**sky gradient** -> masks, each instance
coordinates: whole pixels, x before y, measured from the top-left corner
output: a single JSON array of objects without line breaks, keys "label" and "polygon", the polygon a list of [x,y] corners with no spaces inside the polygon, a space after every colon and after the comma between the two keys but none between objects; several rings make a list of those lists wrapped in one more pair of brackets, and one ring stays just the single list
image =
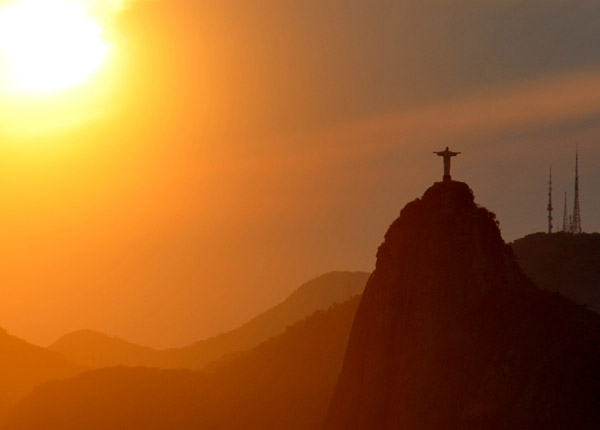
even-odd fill
[{"label": "sky gradient", "polygon": [[505,241],[546,229],[548,166],[553,165],[555,225],[562,225],[563,192],[568,191],[571,211],[575,146],[580,152],[582,226],[588,232],[600,230],[600,31],[600,3],[591,1],[471,0],[384,1],[284,0],[155,1],[114,2],[107,25],[115,53],[99,80],[85,92],[34,100],[5,97],[0,106],[0,226],[3,299],[0,303],[0,326],[35,343],[48,344],[68,331],[89,328],[157,347],[182,345],[233,327],[281,300],[303,281],[330,270],[371,270],[384,233],[403,206],[441,178],[442,163],[432,152],[448,147],[463,153],[453,160],[453,178],[470,184],[478,202],[497,214]]}]

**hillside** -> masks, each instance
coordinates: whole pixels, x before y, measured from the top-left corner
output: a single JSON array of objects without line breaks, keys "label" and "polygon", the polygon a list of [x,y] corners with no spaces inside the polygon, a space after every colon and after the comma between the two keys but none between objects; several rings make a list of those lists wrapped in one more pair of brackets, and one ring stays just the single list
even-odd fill
[{"label": "hillside", "polygon": [[334,303],[341,303],[356,295],[361,294],[369,277],[369,273],[361,272],[331,272],[320,276],[302,285],[283,302],[263,313],[237,329],[178,350],[168,351],[170,367],[201,368],[218,359],[232,352],[247,350],[272,337],[283,332],[290,325],[321,309],[326,309]]},{"label": "hillside", "polygon": [[80,331],[66,335],[50,346],[51,350],[61,353],[70,360],[94,368],[117,366],[141,366],[167,368],[182,368],[199,369],[224,356],[240,351],[247,350],[272,337],[281,333],[290,325],[320,309],[325,309],[333,304],[342,302],[353,296],[362,293],[369,274],[364,272],[330,272],[305,283],[296,290],[282,303],[264,312],[238,328],[220,335],[201,341],[186,347],[166,350],[158,350],[133,344],[118,338],[91,331]]},{"label": "hillside", "polygon": [[421,198],[409,203],[389,229],[378,251],[376,269],[369,280],[354,321],[343,366],[324,426],[325,430],[400,429],[591,429],[600,427],[600,316],[558,295],[539,289],[521,272],[510,247],[502,240],[494,214],[475,204],[471,189],[464,183],[449,181],[432,185]]},{"label": "hillside", "polygon": [[91,330],[81,330],[67,334],[49,346],[49,349],[67,357],[70,361],[82,364],[90,368],[110,367],[123,365],[153,367],[167,367],[165,354],[159,350],[135,344],[122,339]]},{"label": "hillside", "polygon": [[537,286],[552,291],[558,292],[579,304],[587,306],[591,310],[600,313],[600,233],[574,235],[566,233],[557,233],[553,234],[535,233],[514,241],[512,245],[513,250],[524,273],[532,279]]},{"label": "hillside", "polygon": [[114,430],[184,430],[188,429],[305,430],[318,428],[324,418],[342,361],[353,318],[360,299],[356,297],[344,303],[320,311],[288,328],[284,333],[261,344],[252,350],[226,359],[211,373],[186,370],[168,370],[133,368],[119,368],[94,370],[68,380],[42,385],[19,405],[3,428],[25,430],[32,429],[56,430],[77,429]]},{"label": "hillside", "polygon": [[81,371],[81,368],[68,362],[58,354],[30,344],[0,329],[0,419],[11,408],[34,387],[39,384],[53,379],[70,377]]}]

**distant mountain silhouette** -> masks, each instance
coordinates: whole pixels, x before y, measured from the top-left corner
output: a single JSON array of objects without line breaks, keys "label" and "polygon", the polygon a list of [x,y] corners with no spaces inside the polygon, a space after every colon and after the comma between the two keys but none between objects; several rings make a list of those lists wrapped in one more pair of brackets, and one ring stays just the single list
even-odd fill
[{"label": "distant mountain silhouette", "polygon": [[200,369],[226,355],[252,348],[261,342],[281,333],[290,325],[320,309],[325,309],[333,304],[342,302],[353,296],[362,293],[369,274],[364,272],[331,272],[320,276],[302,285],[283,302],[259,315],[240,327],[226,333],[196,343],[186,347],[163,350],[158,350],[133,344],[118,338],[91,331],[80,331],[66,335],[50,346],[51,350],[61,353],[70,360],[94,368],[98,368],[125,365],[167,368],[181,368]]},{"label": "distant mountain silhouette", "polygon": [[[305,430],[321,428],[338,376],[342,370],[328,413],[325,429],[564,429],[598,428],[600,396],[600,317],[555,294],[536,288],[519,268],[510,247],[501,239],[494,215],[474,204],[472,193],[465,183],[434,184],[422,198],[408,204],[391,227],[379,251],[376,271],[371,276],[358,313],[359,297],[317,312],[250,350],[225,354],[204,371],[121,368],[94,370],[68,380],[41,385],[14,410],[3,428],[7,430],[124,429]],[[352,338],[345,349],[352,326]]]},{"label": "distant mountain silhouette", "polygon": [[524,237],[513,242],[512,246],[519,263],[523,270],[534,282],[538,286],[549,290],[558,292],[579,304],[583,305],[600,314],[600,233],[580,234],[557,233],[549,235],[544,233],[536,233]]},{"label": "distant mountain silhouette", "polygon": [[9,334],[0,328],[0,420],[5,414],[11,408],[34,387],[39,384],[53,379],[69,377],[74,375],[83,369],[68,362],[58,354],[30,344]]},{"label": "distant mountain silhouette", "polygon": [[80,363],[90,368],[97,368],[122,366],[168,367],[164,351],[138,345],[122,339],[91,330],[82,330],[67,334],[48,347],[49,349],[63,355],[73,362]]},{"label": "distant mountain silhouette", "polygon": [[49,430],[82,429],[107,430],[189,430],[193,429],[246,430],[306,430],[319,428],[324,418],[342,363],[349,333],[360,298],[356,297],[348,301],[317,312],[311,316],[291,326],[282,334],[262,343],[251,351],[236,354],[222,359],[211,373],[187,370],[166,370],[123,367],[90,371],[69,380],[45,384],[38,388],[19,405],[2,428],[8,430]]},{"label": "distant mountain silhouette", "polygon": [[600,316],[556,294],[539,289],[522,273],[509,246],[503,242],[493,214],[475,204],[471,190],[464,182],[435,183],[421,198],[409,203],[389,229],[378,252],[376,269],[369,280],[354,321],[342,370],[324,426],[325,430],[379,429],[600,429]]}]

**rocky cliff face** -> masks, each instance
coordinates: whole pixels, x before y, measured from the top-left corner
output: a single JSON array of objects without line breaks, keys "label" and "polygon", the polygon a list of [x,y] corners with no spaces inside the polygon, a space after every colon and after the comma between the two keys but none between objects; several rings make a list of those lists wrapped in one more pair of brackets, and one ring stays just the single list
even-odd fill
[{"label": "rocky cliff face", "polygon": [[421,198],[409,203],[389,229],[377,255],[377,266],[368,283],[354,322],[343,367],[324,426],[326,430],[371,429],[435,429],[594,428],[600,425],[600,318],[557,295],[539,290],[522,273],[509,246],[502,240],[494,215],[476,204],[469,186],[461,182],[435,183]]}]

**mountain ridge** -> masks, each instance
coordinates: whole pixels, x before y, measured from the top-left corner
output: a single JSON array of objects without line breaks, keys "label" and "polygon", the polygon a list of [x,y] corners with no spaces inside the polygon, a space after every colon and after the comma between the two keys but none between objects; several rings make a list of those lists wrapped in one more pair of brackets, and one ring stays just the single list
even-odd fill
[{"label": "mountain ridge", "polygon": [[210,372],[181,369],[161,369],[117,367],[91,370],[68,380],[44,384],[38,387],[14,409],[2,428],[8,430],[30,430],[42,428],[46,430],[63,430],[69,428],[81,428],[103,430],[182,430],[199,428],[217,430],[233,430],[243,428],[249,430],[308,430],[318,428],[324,418],[342,361],[353,318],[360,299],[356,296],[345,302],[318,311],[290,326],[282,333],[260,344],[251,350],[238,353],[233,357],[222,358]]},{"label": "mountain ridge", "polygon": [[15,336],[11,335],[5,330],[0,328],[0,419],[22,398],[32,389],[39,384],[54,379],[66,378],[74,375],[83,370],[80,366],[70,363],[59,354],[31,344]]},{"label": "mountain ridge", "polygon": [[579,304],[584,305],[596,313],[600,313],[600,233],[589,233],[573,234],[562,232],[550,234],[542,233],[535,233],[516,240],[511,244],[514,252],[525,274],[535,281],[536,285],[542,288],[559,293]]},{"label": "mountain ridge", "polygon": [[114,337],[90,330],[84,330],[65,335],[51,345],[49,349],[60,353],[72,361],[94,368],[117,366],[121,365],[166,368],[183,368],[200,369],[228,354],[252,348],[261,342],[284,331],[290,325],[320,309],[326,308],[332,304],[344,301],[353,296],[361,293],[369,274],[364,272],[335,271],[326,273],[304,283],[290,294],[283,302],[261,313],[238,328],[184,347],[161,350],[142,346]]}]

